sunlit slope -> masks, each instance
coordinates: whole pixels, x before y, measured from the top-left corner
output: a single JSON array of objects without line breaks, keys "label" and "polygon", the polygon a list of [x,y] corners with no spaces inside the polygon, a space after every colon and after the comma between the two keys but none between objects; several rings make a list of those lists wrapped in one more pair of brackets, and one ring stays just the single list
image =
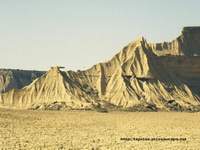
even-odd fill
[{"label": "sunlit slope", "polygon": [[20,108],[30,108],[33,104],[37,104],[59,102],[66,102],[68,106],[79,108],[84,107],[88,107],[92,105],[87,102],[88,101],[92,102],[90,96],[86,94],[81,90],[79,86],[74,83],[69,79],[65,78],[64,77],[58,68],[59,67],[52,67],[49,71],[39,78],[35,80],[29,85],[21,89],[13,89],[8,92],[1,95],[1,102],[4,106],[8,106]]},{"label": "sunlit slope", "polygon": [[[22,88],[9,90],[9,91],[1,94],[0,99],[0,105],[4,107],[26,108],[30,108],[34,105],[47,104],[51,104],[57,102],[63,102],[70,108],[79,109],[114,106],[117,109],[124,109],[132,110],[132,109],[156,111],[162,110],[175,111],[195,111],[199,109],[200,101],[200,60],[198,54],[200,47],[197,39],[199,28],[195,27],[196,28],[184,28],[183,32],[181,36],[183,40],[176,46],[163,44],[159,50],[158,45],[149,43],[142,37],[137,39],[126,46],[110,60],[106,62],[97,64],[87,70],[74,72],[75,71],[62,71],[57,67],[53,67],[47,72],[33,81],[31,84]],[[193,46],[188,46],[192,41],[189,37],[195,39],[193,42],[197,41]]]}]

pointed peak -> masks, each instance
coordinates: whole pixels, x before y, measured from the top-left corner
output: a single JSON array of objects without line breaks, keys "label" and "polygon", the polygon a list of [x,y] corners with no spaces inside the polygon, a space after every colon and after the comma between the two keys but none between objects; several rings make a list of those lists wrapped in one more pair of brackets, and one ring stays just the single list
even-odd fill
[{"label": "pointed peak", "polygon": [[48,72],[56,72],[60,71],[60,70],[59,66],[52,66]]},{"label": "pointed peak", "polygon": [[144,37],[143,36],[139,36],[133,41],[138,42],[142,42],[146,41]]},{"label": "pointed peak", "polygon": [[133,44],[140,45],[142,44],[142,45],[146,43],[146,39],[142,36],[138,36],[140,37],[137,37],[134,41],[129,44]]},{"label": "pointed peak", "polygon": [[52,66],[49,70],[48,72],[60,72],[60,69],[66,68],[62,66]]},{"label": "pointed peak", "polygon": [[60,75],[61,71],[60,69],[62,68],[58,66],[54,66],[50,68],[49,71],[47,71],[48,76],[55,76]]}]

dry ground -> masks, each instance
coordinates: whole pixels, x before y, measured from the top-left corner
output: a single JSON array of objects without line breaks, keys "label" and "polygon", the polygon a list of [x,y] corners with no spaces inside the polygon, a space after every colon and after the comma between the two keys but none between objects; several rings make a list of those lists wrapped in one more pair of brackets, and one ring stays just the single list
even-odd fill
[{"label": "dry ground", "polygon": [[[32,111],[6,110],[0,109],[0,149],[4,150],[11,149],[86,149],[177,149],[192,149],[196,150],[200,149],[200,113],[186,113],[164,112],[137,112],[120,112],[102,113],[87,111],[77,112],[48,111],[44,112],[40,111]],[[160,137],[165,138],[170,137],[187,138],[187,141],[124,141],[119,139],[121,138],[134,138],[145,137],[149,138],[153,137],[157,138]]]}]

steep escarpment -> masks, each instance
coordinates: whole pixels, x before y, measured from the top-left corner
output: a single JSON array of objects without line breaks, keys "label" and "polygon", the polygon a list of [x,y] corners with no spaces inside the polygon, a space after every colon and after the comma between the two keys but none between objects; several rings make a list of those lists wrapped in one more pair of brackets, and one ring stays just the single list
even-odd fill
[{"label": "steep escarpment", "polygon": [[161,43],[151,44],[152,48],[154,51],[158,56],[172,55],[176,55],[193,56],[200,55],[200,27],[196,26],[197,27],[184,27],[181,35],[171,42],[165,42]]},{"label": "steep escarpment", "polygon": [[[175,101],[177,105],[183,108],[187,108],[193,106],[199,105],[199,100],[198,95],[191,90],[183,79],[183,78],[176,75],[172,68],[166,69],[166,63],[163,59],[161,64],[161,57],[157,56],[151,46],[143,37],[139,39],[129,44],[119,53],[113,57],[110,61],[103,63],[98,64],[94,66],[88,70],[84,71],[78,73],[76,80],[80,80],[86,83],[90,86],[98,91],[100,99],[108,102],[112,104],[126,108],[137,106],[146,105],[144,106],[152,105],[158,108],[168,110],[168,101]],[[81,79],[79,78],[81,75]]]},{"label": "steep escarpment", "polygon": [[166,72],[171,72],[176,78],[180,79],[192,89],[192,91],[199,95],[200,95],[200,56],[194,56],[196,57],[190,56],[161,56],[163,57],[158,57],[157,60],[160,65],[163,67],[158,69],[160,70],[164,69],[168,71]]},{"label": "steep escarpment", "polygon": [[33,108],[35,109],[43,107],[48,108],[55,108],[84,109],[107,108],[113,108],[117,109],[147,111],[145,110],[156,111],[162,110],[171,111],[195,111],[200,110],[200,77],[200,60],[198,55],[200,54],[199,35],[200,35],[199,28],[195,27],[194,28],[188,27],[183,29],[182,33],[176,40],[167,43],[155,44],[149,43],[142,37],[130,43],[126,46],[110,60],[106,62],[97,64],[86,70],[80,71],[61,71],[59,67],[53,67],[48,71],[36,79],[28,85],[16,89],[12,89],[0,95],[0,106],[5,107],[22,108]]}]

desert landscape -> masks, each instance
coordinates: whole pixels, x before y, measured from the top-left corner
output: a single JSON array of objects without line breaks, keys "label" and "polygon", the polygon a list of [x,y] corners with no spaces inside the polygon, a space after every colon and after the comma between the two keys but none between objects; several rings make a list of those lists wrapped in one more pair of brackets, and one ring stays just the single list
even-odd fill
[{"label": "desert landscape", "polygon": [[43,110],[49,109],[64,110],[96,110],[97,108],[104,109],[126,110],[151,111],[176,111],[195,112],[200,111],[200,58],[199,54],[200,44],[199,40],[200,36],[200,27],[197,26],[193,27],[184,27],[180,35],[170,42],[156,43],[149,42],[143,37],[138,38],[128,44],[118,53],[108,61],[96,64],[90,68],[85,70],[79,70],[75,71],[67,70],[60,66],[53,66],[47,71],[20,70],[14,69],[0,69],[0,107],[5,108]]},{"label": "desert landscape", "polygon": [[110,60],[106,62],[97,64],[86,70],[71,71],[65,70],[59,66],[53,66],[47,71],[17,70],[19,69],[0,69],[0,147],[2,150],[29,149],[69,149],[74,150],[89,149],[93,150],[106,149],[192,149],[199,149],[200,138],[200,130],[199,126],[200,118],[200,58],[199,54],[200,44],[199,40],[200,34],[200,27],[184,27],[180,36],[171,42],[157,43],[150,43],[143,37],[137,39],[126,46]]},{"label": "desert landscape", "polygon": [[1,0],[0,5],[0,150],[200,150],[200,21],[199,17],[200,11],[200,1],[194,0],[183,1],[177,0],[170,1],[152,0],[43,0]]},{"label": "desert landscape", "polygon": [[[160,150],[164,149],[175,150],[179,149],[186,150],[195,150],[199,149],[200,138],[200,130],[199,126],[200,118],[200,113],[169,112],[116,112],[102,113],[90,111],[42,111],[20,110],[16,110],[0,109],[0,146],[2,150],[31,149],[57,149],[76,150],[89,149],[93,150],[120,149],[144,149],[152,150],[156,149]],[[171,140],[161,141],[157,140],[153,141],[146,141],[122,140],[122,138],[186,138],[186,140],[177,140],[173,141]]]}]

